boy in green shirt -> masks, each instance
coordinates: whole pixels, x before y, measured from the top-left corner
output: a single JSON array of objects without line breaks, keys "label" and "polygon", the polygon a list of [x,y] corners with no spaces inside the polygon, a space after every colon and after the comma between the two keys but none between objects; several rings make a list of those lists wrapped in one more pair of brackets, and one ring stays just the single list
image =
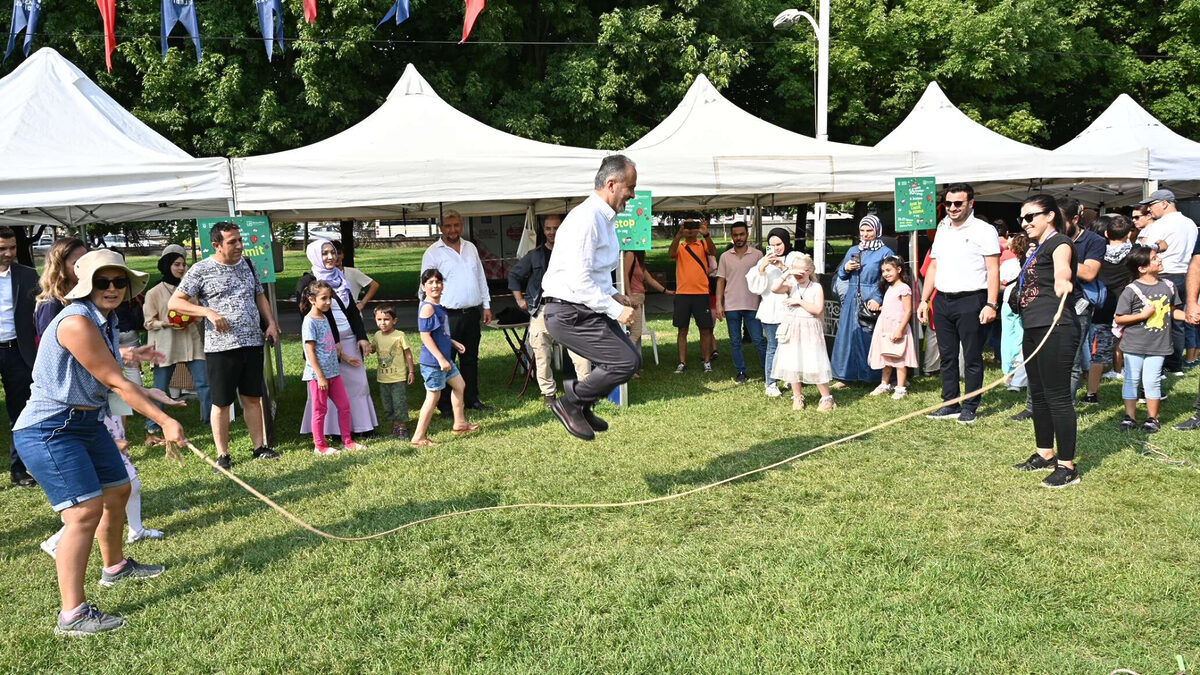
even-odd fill
[{"label": "boy in green shirt", "polygon": [[395,329],[396,315],[394,307],[385,305],[375,309],[375,322],[379,329],[371,338],[372,351],[378,355],[378,366],[376,372],[385,417],[393,421],[392,437],[405,440],[409,438],[407,425],[408,411],[405,386],[413,383],[414,364],[413,357],[404,333]]}]

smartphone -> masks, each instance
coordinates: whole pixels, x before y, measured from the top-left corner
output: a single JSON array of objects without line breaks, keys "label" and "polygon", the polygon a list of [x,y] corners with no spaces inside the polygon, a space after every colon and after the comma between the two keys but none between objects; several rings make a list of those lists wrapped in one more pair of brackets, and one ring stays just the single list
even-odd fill
[{"label": "smartphone", "polygon": [[856,263],[861,264],[861,253],[856,253],[851,255],[850,260]]},{"label": "smartphone", "polygon": [[275,347],[275,338],[272,336],[267,336],[265,340],[268,347],[273,348]]}]

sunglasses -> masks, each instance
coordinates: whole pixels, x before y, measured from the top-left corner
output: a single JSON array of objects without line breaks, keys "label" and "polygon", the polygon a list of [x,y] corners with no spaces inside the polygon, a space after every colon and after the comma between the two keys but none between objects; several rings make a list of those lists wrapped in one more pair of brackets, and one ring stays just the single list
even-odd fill
[{"label": "sunglasses", "polygon": [[127,277],[108,278],[98,277],[93,280],[93,287],[98,290],[106,290],[111,287],[117,289],[124,289],[128,287],[130,282]]},{"label": "sunglasses", "polygon": [[1047,210],[1043,210],[1043,211],[1027,213],[1019,216],[1019,220],[1020,220],[1027,224],[1031,224],[1036,216],[1047,214],[1052,211]]},{"label": "sunglasses", "polygon": [[951,207],[958,208],[964,206],[968,200],[955,200],[953,201],[949,200],[945,200],[944,203],[947,207]]}]

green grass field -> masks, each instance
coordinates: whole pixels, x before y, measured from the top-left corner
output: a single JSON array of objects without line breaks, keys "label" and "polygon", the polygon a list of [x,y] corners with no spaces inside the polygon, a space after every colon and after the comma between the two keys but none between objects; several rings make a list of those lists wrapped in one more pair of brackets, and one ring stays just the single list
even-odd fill
[{"label": "green grass field", "polygon": [[[1032,426],[1005,420],[1022,405],[1022,395],[998,391],[986,396],[980,422],[969,427],[921,418],[819,453],[753,479],[661,505],[618,510],[501,512],[440,521],[367,544],[326,542],[295,527],[192,456],[181,470],[141,445],[140,424],[131,424],[135,461],[143,477],[145,519],[169,538],[130,546],[131,556],[170,568],[158,579],[105,590],[98,588],[98,552],[86,583],[92,601],[129,619],[129,626],[104,637],[70,640],[51,634],[58,603],[53,563],[36,545],[59,527],[40,490],[0,490],[0,655],[11,672],[864,672],[1107,672],[1125,666],[1143,673],[1174,673],[1176,653],[1199,661],[1200,473],[1143,458],[1145,435],[1117,433],[1119,385],[1105,382],[1099,407],[1081,412],[1081,485],[1060,492],[1040,488],[1040,477],[1009,470],[1032,449]],[[673,494],[772,462],[937,401],[937,380],[919,380],[906,401],[869,398],[866,386],[840,391],[834,413],[792,412],[789,399],[767,400],[759,382],[735,386],[724,336],[716,374],[671,375],[670,347],[660,344],[663,366],[647,365],[627,409],[601,408],[614,429],[590,444],[570,439],[533,393],[519,400],[505,384],[512,359],[498,332],[485,332],[482,393],[499,411],[474,417],[485,431],[467,439],[452,438],[445,422],[434,423],[435,447],[422,451],[377,438],[365,453],[318,458],[297,431],[304,400],[298,342],[285,341],[287,386],[280,400],[279,462],[249,462],[249,441],[239,421],[234,428],[235,472],[300,516],[338,535],[363,535],[439,513],[518,502],[610,502]],[[1186,417],[1198,384],[1192,375],[1169,382],[1164,421]],[[1195,437],[1164,430],[1152,442],[1174,457],[1200,463]],[[214,451],[193,404],[180,415],[200,449]],[[414,415],[424,395],[419,384],[408,391]],[[663,338],[674,333],[661,317],[651,324]]]}]

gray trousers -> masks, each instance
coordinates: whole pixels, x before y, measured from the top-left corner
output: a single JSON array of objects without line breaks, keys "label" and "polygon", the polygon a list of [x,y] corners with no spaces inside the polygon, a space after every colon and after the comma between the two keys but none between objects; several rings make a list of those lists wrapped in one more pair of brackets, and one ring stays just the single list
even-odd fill
[{"label": "gray trousers", "polygon": [[589,405],[606,396],[619,385],[629,381],[640,370],[642,363],[641,351],[636,348],[617,321],[580,304],[561,302],[547,302],[542,311],[548,331],[555,341],[591,362],[593,367],[587,377],[581,380],[564,382],[564,397],[570,403],[581,406]]}]

